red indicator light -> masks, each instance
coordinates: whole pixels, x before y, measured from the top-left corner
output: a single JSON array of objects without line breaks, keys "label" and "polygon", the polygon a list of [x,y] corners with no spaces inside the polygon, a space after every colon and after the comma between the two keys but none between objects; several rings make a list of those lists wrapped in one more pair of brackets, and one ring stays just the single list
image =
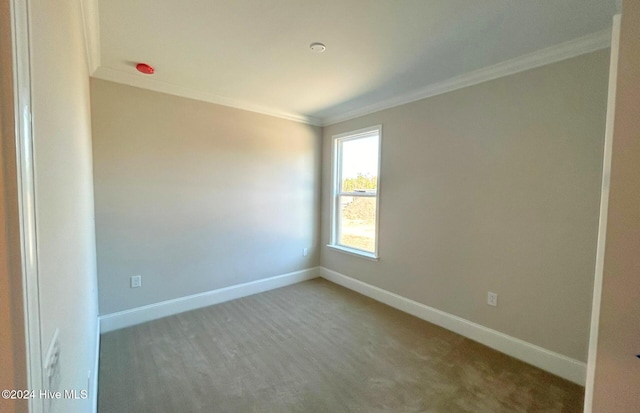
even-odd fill
[{"label": "red indicator light", "polygon": [[140,72],[144,74],[154,74],[155,71],[153,67],[147,64],[143,63],[139,63],[136,65],[136,69]]}]

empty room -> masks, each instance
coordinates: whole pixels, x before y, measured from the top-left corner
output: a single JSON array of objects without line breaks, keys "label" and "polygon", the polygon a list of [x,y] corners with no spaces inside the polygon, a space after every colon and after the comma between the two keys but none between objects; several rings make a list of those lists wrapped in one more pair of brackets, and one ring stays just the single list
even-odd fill
[{"label": "empty room", "polygon": [[2,244],[2,374],[0,411],[9,413],[410,412],[640,412],[640,295],[639,186],[640,4],[631,0],[360,0],[326,1],[292,0],[241,1],[1,0],[2,6]]}]

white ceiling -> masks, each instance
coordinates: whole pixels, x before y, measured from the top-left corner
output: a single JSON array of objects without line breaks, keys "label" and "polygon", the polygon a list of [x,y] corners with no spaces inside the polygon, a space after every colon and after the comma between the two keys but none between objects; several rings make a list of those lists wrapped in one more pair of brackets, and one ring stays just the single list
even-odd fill
[{"label": "white ceiling", "polygon": [[[94,76],[101,78],[261,112],[320,124],[343,118],[345,113],[359,114],[369,108],[381,108],[387,102],[401,102],[404,97],[462,75],[568,41],[607,30],[617,9],[617,0],[243,0],[99,0],[94,22],[99,25]],[[137,74],[135,62],[147,62],[156,68],[154,76]],[[316,54],[308,49],[311,42],[321,42],[327,45],[326,53]]]}]

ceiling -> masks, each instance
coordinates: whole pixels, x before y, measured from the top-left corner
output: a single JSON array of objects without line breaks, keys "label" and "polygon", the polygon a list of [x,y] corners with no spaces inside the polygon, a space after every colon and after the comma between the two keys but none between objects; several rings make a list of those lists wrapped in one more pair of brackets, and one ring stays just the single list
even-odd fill
[{"label": "ceiling", "polygon": [[[544,49],[558,60],[573,47],[573,55],[606,46],[606,36],[619,6],[616,0],[228,0],[84,0],[98,2],[91,7],[85,6],[85,25],[95,33],[91,52],[95,56],[92,70],[95,77],[316,124],[326,124],[426,96],[435,85],[446,85],[450,79],[465,79],[465,73],[483,73],[483,69],[527,55],[530,61],[538,50]],[[135,72],[135,62],[147,62],[156,68],[156,74],[149,76]],[[323,42],[327,48],[323,54],[313,53],[308,46],[313,42]]]}]

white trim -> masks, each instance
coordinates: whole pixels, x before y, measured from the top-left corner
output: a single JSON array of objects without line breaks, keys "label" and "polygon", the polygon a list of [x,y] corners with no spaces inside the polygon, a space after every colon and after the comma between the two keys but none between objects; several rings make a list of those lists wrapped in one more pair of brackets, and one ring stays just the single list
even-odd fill
[{"label": "white trim", "polygon": [[329,116],[322,119],[322,126],[327,126],[376,112],[430,97],[450,92],[459,89],[535,68],[606,48],[610,46],[611,30],[604,30],[518,57],[433,84],[409,93],[387,99],[382,101],[333,116]]},{"label": "white trim", "polygon": [[96,78],[123,84],[155,91],[226,106],[284,119],[319,126],[323,125],[321,120],[313,117],[280,111],[246,102],[202,91],[198,91],[190,88],[170,83],[160,81],[144,75],[117,70],[107,67],[101,66],[91,75]]},{"label": "white trim", "polygon": [[611,35],[610,30],[604,30],[499,63],[439,82],[431,84],[417,90],[333,116],[321,118],[278,110],[222,96],[156,80],[152,78],[107,67],[100,65],[99,25],[97,0],[83,0],[83,13],[90,71],[92,77],[155,91],[208,102],[317,126],[326,126],[441,94],[560,61],[609,47]]},{"label": "white trim", "polygon": [[[380,180],[382,141],[382,124],[378,124],[356,130],[345,132],[332,136],[333,143],[332,166],[332,189],[331,212],[331,225],[330,242],[329,247],[345,252],[370,259],[377,260],[379,256],[378,245],[379,236],[380,206],[379,198],[381,191],[381,178]],[[344,142],[369,137],[378,137],[378,142],[377,186],[375,195],[369,194],[358,194],[344,193],[341,188],[342,174],[342,169],[338,166],[342,164],[342,153],[341,144]],[[376,209],[375,247],[373,252],[361,250],[344,245],[338,244],[337,223],[337,213],[339,206],[340,196],[346,196],[375,197]]]},{"label": "white trim", "polygon": [[382,128],[382,124],[377,124],[379,125],[375,125],[351,131],[349,131],[334,135],[331,137],[335,140],[340,140],[344,141],[358,139],[372,136],[376,135],[380,135]]},{"label": "white trim", "polygon": [[359,257],[374,261],[379,261],[379,257],[369,252],[363,250],[359,250],[354,248],[350,248],[339,245],[326,244],[327,247],[338,251]]},{"label": "white trim", "polygon": [[591,323],[585,392],[584,413],[591,413],[593,405],[593,395],[595,376],[598,336],[603,277],[608,211],[612,151],[615,111],[620,31],[620,14],[613,18],[609,80],[607,115],[605,137],[603,166],[601,190],[600,210],[594,285],[592,308]]},{"label": "white trim", "polygon": [[584,385],[586,364],[582,362],[475,323],[462,318],[442,311],[363,282],[320,266],[321,277],[402,311],[442,327],[513,357],[578,384]]},{"label": "white trim", "polygon": [[[27,382],[28,389],[38,391],[44,388],[43,384],[42,345],[40,325],[39,282],[37,247],[35,187],[31,103],[31,89],[30,20],[29,15],[30,5],[28,0],[12,0],[10,4],[13,43],[14,105],[15,114],[17,171],[22,268],[23,296],[24,304]],[[29,413],[42,413],[45,406],[41,398],[31,398],[28,402]]]},{"label": "white trim", "polygon": [[319,267],[312,268],[227,287],[144,306],[110,314],[99,317],[100,321],[100,329],[102,333],[120,329],[153,320],[212,305],[282,287],[319,277]]},{"label": "white trim", "polygon": [[92,413],[98,413],[98,386],[99,368],[100,346],[100,320],[96,316],[95,347],[95,354],[94,367],[92,373],[90,387],[91,385],[91,389],[86,389],[90,392]]},{"label": "white trim", "polygon": [[98,0],[80,0],[81,12],[83,24],[85,43],[87,64],[89,75],[93,75],[100,65],[100,36]]}]

